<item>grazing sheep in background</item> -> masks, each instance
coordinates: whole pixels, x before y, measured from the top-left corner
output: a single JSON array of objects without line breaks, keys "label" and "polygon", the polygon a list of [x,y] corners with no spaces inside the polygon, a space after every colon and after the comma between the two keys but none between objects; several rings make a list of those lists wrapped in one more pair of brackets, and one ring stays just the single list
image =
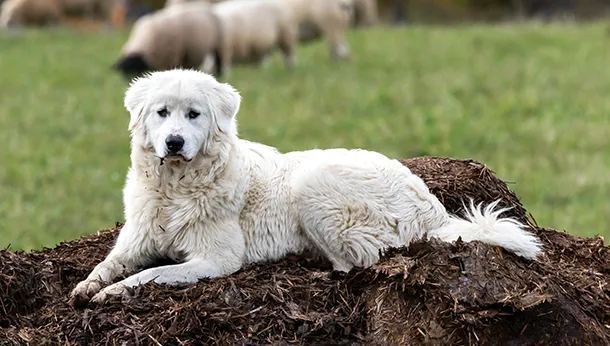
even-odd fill
[{"label": "grazing sheep in background", "polygon": [[[350,52],[345,37],[346,32],[350,29],[352,23],[356,26],[370,26],[377,23],[377,0],[280,0],[288,5],[291,11],[293,20],[298,26],[298,41],[307,42],[323,37],[329,41],[332,59],[336,60],[349,58]],[[167,0],[166,6],[173,6],[179,3],[197,1],[203,1],[214,3],[224,8],[237,8],[243,22],[249,15],[257,18],[258,14],[252,14],[252,10],[243,6],[247,2],[260,2],[264,0]],[[206,66],[211,66],[209,56]],[[259,61],[259,56],[249,60]],[[235,2],[239,4],[228,5]]]},{"label": "grazing sheep in background", "polygon": [[47,26],[59,24],[62,16],[60,4],[56,1],[26,0],[5,0],[0,6],[0,27],[4,28],[26,26]]},{"label": "grazing sheep in background", "polygon": [[74,19],[97,20],[103,20],[108,27],[110,25],[112,14],[112,10],[119,5],[119,0],[8,0],[2,4],[2,8],[0,16],[0,27],[19,26],[48,26],[60,24],[70,24]]},{"label": "grazing sheep in background", "polygon": [[290,10],[282,0],[233,0],[218,3],[212,7],[222,23],[223,32],[228,46],[228,61],[235,64],[245,64],[256,63],[261,64],[264,60],[274,49],[278,48],[282,51],[288,68],[293,68],[295,64],[295,50],[298,43],[298,26],[291,16]]},{"label": "grazing sheep in background", "polygon": [[206,55],[212,55],[215,60],[216,74],[221,77],[227,65],[226,47],[218,18],[212,11],[210,5],[202,2],[195,2],[176,5],[143,16],[136,21],[133,27],[129,38],[122,48],[119,60],[113,66],[118,70],[128,79],[149,71],[163,70],[177,67],[192,68],[201,68]]},{"label": "grazing sheep in background", "polygon": [[295,19],[299,25],[299,38],[301,42],[308,42],[321,36],[326,38],[330,46],[331,54],[331,58],[335,60],[342,59],[348,59],[350,55],[350,51],[345,38],[346,33],[349,29],[354,10],[354,5],[353,0],[284,0],[291,7]]}]

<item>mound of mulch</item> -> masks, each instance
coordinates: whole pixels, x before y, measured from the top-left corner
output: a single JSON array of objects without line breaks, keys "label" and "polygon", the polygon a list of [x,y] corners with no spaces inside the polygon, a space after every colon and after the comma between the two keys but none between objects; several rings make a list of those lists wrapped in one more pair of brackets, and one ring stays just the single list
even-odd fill
[{"label": "mound of mulch", "polygon": [[[375,267],[343,274],[332,272],[328,264],[315,261],[306,255],[290,257],[277,263],[250,266],[229,277],[202,281],[196,285],[173,287],[150,284],[136,289],[134,297],[124,302],[113,300],[95,309],[74,309],[68,305],[68,294],[108,252],[121,226],[51,248],[29,253],[0,251],[0,345],[197,345],[270,344],[347,345],[610,345],[610,248],[604,247],[602,238],[581,239],[562,232],[539,228],[529,223],[544,243],[545,253],[538,263],[527,261],[501,249],[476,242],[468,243],[416,242],[407,249],[391,249]],[[425,157],[402,162],[425,180],[452,213],[461,213],[465,196],[486,203],[502,197],[504,206],[513,207],[508,214],[526,222],[530,220],[516,196],[486,167],[477,162]]]}]

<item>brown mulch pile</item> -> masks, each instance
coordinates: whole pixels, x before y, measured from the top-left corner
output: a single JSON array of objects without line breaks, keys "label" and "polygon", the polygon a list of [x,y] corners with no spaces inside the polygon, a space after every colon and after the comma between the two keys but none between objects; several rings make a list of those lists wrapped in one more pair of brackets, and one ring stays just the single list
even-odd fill
[{"label": "brown mulch pile", "polygon": [[[604,247],[602,237],[583,239],[557,231],[532,227],[544,243],[545,253],[538,263],[527,261],[501,249],[476,242],[468,243],[416,242],[407,249],[393,249],[374,267],[343,274],[332,272],[327,263],[319,263],[306,256],[291,257],[279,262],[248,267],[229,277],[202,281],[197,285],[174,287],[149,284],[137,289],[133,298],[123,302],[115,300],[95,309],[74,309],[68,305],[68,294],[108,252],[119,228],[114,228],[48,249],[29,253],[0,251],[0,345],[225,345],[242,344],[380,345],[610,345],[610,247]],[[526,212],[513,193],[483,165],[470,161],[423,157],[402,162],[424,179],[450,211],[460,214],[463,198],[470,197],[487,203],[502,197],[503,205],[513,207],[508,214],[527,222]]]}]

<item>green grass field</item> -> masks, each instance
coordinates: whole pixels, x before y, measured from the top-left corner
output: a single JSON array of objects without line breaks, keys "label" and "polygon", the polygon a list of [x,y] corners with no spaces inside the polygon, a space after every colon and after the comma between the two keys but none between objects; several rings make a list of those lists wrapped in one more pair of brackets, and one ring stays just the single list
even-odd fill
[{"label": "green grass field", "polygon": [[[389,156],[401,158],[424,155],[472,158],[485,163],[514,189],[541,226],[552,227],[585,236],[609,235],[610,195],[610,38],[603,23],[584,26],[557,24],[546,26],[527,24],[516,26],[479,26],[452,28],[416,27],[352,32],[349,39],[355,59],[346,65],[330,64],[325,42],[299,48],[297,70],[288,72],[278,56],[262,70],[247,68],[233,69],[229,82],[241,91],[244,100],[238,117],[241,137],[270,144],[284,151],[336,147],[359,147],[379,151]],[[128,83],[109,68],[128,33],[81,33],[53,31],[49,32],[27,32],[19,36],[0,35],[0,246],[21,249],[45,247],[105,228],[123,220],[121,191],[129,161],[128,115],[121,100]]]}]

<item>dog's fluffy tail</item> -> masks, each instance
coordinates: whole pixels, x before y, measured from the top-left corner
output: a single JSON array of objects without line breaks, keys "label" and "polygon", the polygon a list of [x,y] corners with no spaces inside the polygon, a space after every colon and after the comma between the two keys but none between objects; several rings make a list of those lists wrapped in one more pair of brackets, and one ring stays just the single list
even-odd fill
[{"label": "dog's fluffy tail", "polygon": [[500,200],[495,201],[483,209],[480,204],[475,206],[473,201],[471,200],[464,219],[453,216],[450,216],[450,221],[440,228],[428,232],[430,237],[437,237],[444,241],[451,242],[457,240],[460,236],[464,242],[468,242],[477,240],[492,245],[499,246],[526,258],[531,259],[535,259],[541,250],[541,245],[537,237],[525,230],[526,226],[515,220],[510,218],[499,218],[499,215],[509,209],[495,209]]}]

